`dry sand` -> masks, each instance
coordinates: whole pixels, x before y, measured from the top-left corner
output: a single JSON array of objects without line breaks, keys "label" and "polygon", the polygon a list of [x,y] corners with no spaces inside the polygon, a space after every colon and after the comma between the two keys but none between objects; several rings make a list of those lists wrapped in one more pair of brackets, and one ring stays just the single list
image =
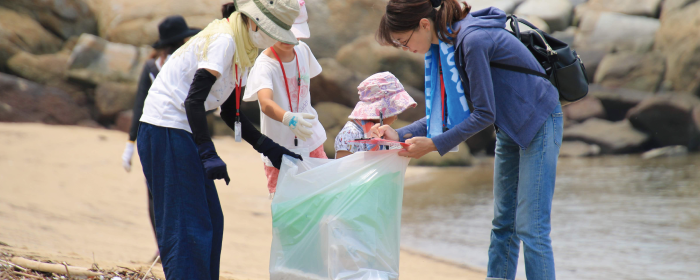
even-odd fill
[{"label": "dry sand", "polygon": [[[147,192],[137,153],[134,157],[132,173],[127,173],[121,166],[121,156],[127,137],[125,133],[117,131],[69,126],[52,126],[40,124],[24,124],[0,123],[0,243],[0,251],[88,267],[95,261],[102,268],[121,266],[137,269],[150,266],[149,260],[157,250],[147,211]],[[221,266],[221,279],[269,279],[268,267],[271,238],[271,214],[264,173],[259,155],[245,143],[237,143],[227,136],[214,139],[219,154],[227,164],[233,182],[227,186],[221,181],[216,182],[225,217],[225,227]],[[457,265],[408,250],[402,250],[400,266],[401,279],[485,279],[485,273],[479,270]],[[162,268],[155,266],[156,274],[162,276]]]}]

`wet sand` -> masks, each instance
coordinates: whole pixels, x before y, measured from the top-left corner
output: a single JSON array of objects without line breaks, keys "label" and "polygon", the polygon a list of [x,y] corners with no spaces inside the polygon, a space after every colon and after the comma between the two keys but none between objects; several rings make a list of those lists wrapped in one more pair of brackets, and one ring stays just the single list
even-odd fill
[{"label": "wet sand", "polygon": [[[137,269],[141,267],[147,269],[157,249],[148,216],[146,186],[137,155],[134,155],[132,172],[128,173],[121,167],[121,156],[127,137],[124,132],[71,126],[52,126],[40,124],[24,124],[0,123],[0,241],[10,246],[0,245],[0,251],[89,267],[95,262],[102,268],[121,266]],[[269,250],[272,237],[270,203],[265,185],[265,177],[259,155],[246,143],[236,143],[231,137],[219,137],[214,140],[218,152],[227,165],[232,181],[228,186],[221,181],[216,182],[225,217],[225,228],[221,266],[221,279],[268,279]],[[484,279],[486,272],[408,250],[402,250],[400,266],[401,279]],[[154,272],[162,278],[162,268],[157,265]]]}]

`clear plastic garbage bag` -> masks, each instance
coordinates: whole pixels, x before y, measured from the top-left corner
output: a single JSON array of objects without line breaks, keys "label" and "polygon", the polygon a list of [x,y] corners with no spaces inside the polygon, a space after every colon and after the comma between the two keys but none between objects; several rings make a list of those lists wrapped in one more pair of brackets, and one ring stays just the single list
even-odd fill
[{"label": "clear plastic garbage bag", "polygon": [[306,158],[302,161],[285,157],[279,174],[276,194],[272,202],[273,236],[270,258],[270,280],[345,279],[399,279],[400,227],[404,178],[409,159],[398,155],[399,150],[373,152],[359,152],[338,160]]}]

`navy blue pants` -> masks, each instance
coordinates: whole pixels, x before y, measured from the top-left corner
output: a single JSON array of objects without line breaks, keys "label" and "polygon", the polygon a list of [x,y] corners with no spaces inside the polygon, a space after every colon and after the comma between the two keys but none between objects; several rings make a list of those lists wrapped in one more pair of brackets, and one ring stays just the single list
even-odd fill
[{"label": "navy blue pants", "polygon": [[153,198],[156,235],[165,273],[167,280],[192,279],[219,279],[220,258],[223,233],[223,214],[214,181],[207,179],[192,134],[183,130],[156,126],[141,122],[138,134],[137,147],[149,190]]}]

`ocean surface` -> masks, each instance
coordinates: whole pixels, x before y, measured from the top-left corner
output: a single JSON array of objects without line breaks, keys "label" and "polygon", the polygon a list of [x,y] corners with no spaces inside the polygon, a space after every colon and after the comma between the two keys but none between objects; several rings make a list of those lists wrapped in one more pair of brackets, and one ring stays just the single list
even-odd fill
[{"label": "ocean surface", "polygon": [[[695,155],[644,160],[634,155],[590,158],[560,158],[552,214],[552,236],[557,278],[566,280],[607,279],[700,279],[700,155]],[[483,157],[476,166],[463,168],[418,168],[409,171],[406,178],[403,207],[401,243],[404,247],[458,263],[486,270],[493,206],[493,159]],[[517,277],[525,280],[522,245]]]}]

